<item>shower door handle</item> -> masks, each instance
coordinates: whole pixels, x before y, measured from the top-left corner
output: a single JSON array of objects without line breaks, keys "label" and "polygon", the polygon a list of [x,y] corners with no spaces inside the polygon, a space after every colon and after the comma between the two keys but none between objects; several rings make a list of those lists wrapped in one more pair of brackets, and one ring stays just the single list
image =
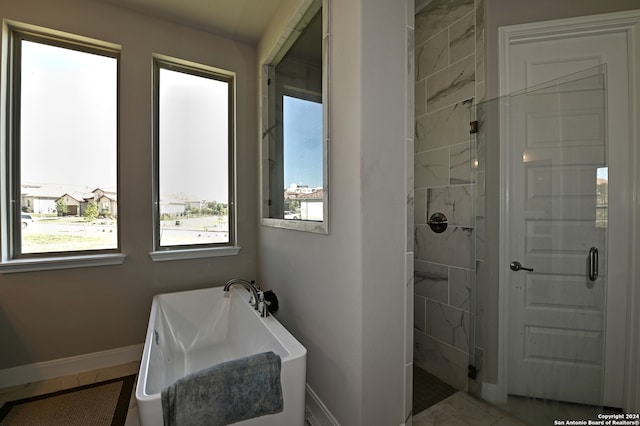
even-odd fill
[{"label": "shower door handle", "polygon": [[595,281],[598,277],[598,263],[599,253],[597,247],[592,247],[589,251],[589,264],[588,268],[589,278],[591,281]]},{"label": "shower door handle", "polygon": [[520,262],[516,261],[512,261],[510,264],[510,269],[513,271],[518,271],[522,270],[531,272],[535,271],[531,268],[527,268],[522,266]]}]

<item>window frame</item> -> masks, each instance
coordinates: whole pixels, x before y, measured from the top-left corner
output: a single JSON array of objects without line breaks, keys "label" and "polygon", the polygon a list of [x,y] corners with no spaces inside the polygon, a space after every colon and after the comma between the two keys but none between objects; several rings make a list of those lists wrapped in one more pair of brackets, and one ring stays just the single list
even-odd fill
[{"label": "window frame", "polygon": [[[237,255],[240,249],[237,244],[236,173],[236,158],[235,153],[236,139],[236,101],[235,97],[236,87],[236,73],[209,66],[175,58],[156,54],[153,58],[153,203],[152,211],[153,223],[153,251],[149,253],[153,261],[164,261],[233,255]],[[228,159],[227,163],[228,185],[228,212],[229,242],[202,244],[185,244],[166,246],[162,246],[160,239],[161,233],[160,224],[160,136],[159,132],[160,124],[160,73],[161,69],[184,73],[198,77],[206,78],[227,83],[228,87]]]},{"label": "window frame", "polygon": [[30,253],[22,253],[21,228],[21,146],[20,123],[21,94],[22,40],[116,59],[116,191],[120,191],[120,134],[119,130],[120,114],[120,77],[121,65],[119,45],[64,32],[8,20],[3,20],[2,60],[3,64],[3,75],[1,85],[1,104],[6,108],[0,119],[1,135],[0,163],[4,166],[4,173],[0,174],[0,273],[25,272],[37,270],[60,269],[122,264],[126,256],[121,253],[121,222],[118,217],[116,248]]},{"label": "window frame", "polygon": [[[260,169],[260,222],[262,226],[322,234],[329,234],[330,170],[330,121],[329,106],[331,102],[329,89],[331,77],[329,72],[330,42],[330,0],[303,0],[299,8],[270,50],[261,61],[261,102],[262,108],[261,121],[262,135],[260,149],[261,164]],[[284,185],[280,185],[285,168],[273,165],[282,161],[282,134],[278,134],[281,130],[278,125],[278,116],[282,114],[282,109],[277,107],[277,103],[282,101],[282,96],[292,92],[293,96],[305,100],[304,91],[299,88],[282,86],[282,90],[278,89],[277,67],[288,55],[292,47],[319,11],[322,29],[321,40],[322,44],[321,51],[322,58],[321,69],[322,127],[323,199],[323,221],[286,219],[279,217],[281,209],[284,217]],[[316,92],[306,92],[311,101],[316,96]]]}]

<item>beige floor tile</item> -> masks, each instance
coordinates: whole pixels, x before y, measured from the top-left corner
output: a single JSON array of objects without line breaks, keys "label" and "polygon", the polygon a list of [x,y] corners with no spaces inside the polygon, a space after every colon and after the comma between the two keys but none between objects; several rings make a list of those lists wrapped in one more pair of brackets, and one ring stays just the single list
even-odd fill
[{"label": "beige floor tile", "polygon": [[528,426],[524,423],[519,420],[512,417],[506,416],[500,419],[495,423],[491,426]]},{"label": "beige floor tile", "polygon": [[497,408],[476,399],[464,392],[458,392],[446,399],[436,404],[413,417],[413,426],[491,426],[495,425],[504,426],[523,426],[525,424],[508,416]]},{"label": "beige floor tile", "polygon": [[[138,373],[140,363],[136,361],[128,363],[100,369],[83,372],[77,374],[59,377],[0,389],[0,406],[7,402],[31,397],[73,388]],[[135,396],[135,388],[134,386],[126,426],[139,426]]]},{"label": "beige floor tile", "polygon": [[0,389],[0,406],[8,401],[26,398],[68,389],[76,387],[95,383],[133,374],[137,374],[139,367],[139,362],[135,361],[129,363],[101,369],[84,372],[72,375],[64,376]]},{"label": "beige floor tile", "polygon": [[459,392],[416,415],[413,419],[413,426],[433,426],[431,425],[444,426],[489,426],[496,422],[499,418],[492,415],[486,410],[473,403],[463,396]]},{"label": "beige floor tile", "polygon": [[507,413],[497,407],[496,407],[477,398],[476,398],[469,394],[464,392],[460,392],[459,395],[460,397],[466,399],[470,403],[485,411],[495,418],[501,418],[507,415]]}]

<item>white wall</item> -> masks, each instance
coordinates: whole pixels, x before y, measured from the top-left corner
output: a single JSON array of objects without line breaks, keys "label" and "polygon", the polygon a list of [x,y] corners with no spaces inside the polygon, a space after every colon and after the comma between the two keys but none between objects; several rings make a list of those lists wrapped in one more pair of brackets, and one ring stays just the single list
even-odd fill
[{"label": "white wall", "polygon": [[[275,291],[280,301],[279,320],[307,347],[307,383],[342,425],[401,425],[406,417],[405,391],[406,351],[405,345],[407,305],[406,301],[407,203],[407,140],[414,130],[407,131],[407,100],[412,98],[413,89],[407,90],[407,81],[413,78],[413,68],[409,70],[407,50],[408,23],[413,21],[413,2],[397,1],[333,0],[330,6],[330,51],[329,117],[330,123],[329,236],[260,226],[259,231],[259,276],[264,286]],[[297,0],[289,0],[283,4],[278,22],[274,21],[258,47],[258,61],[262,62],[298,4]]]},{"label": "white wall", "polygon": [[[218,285],[235,276],[254,278],[256,271],[257,187],[255,47],[139,14],[101,2],[81,0],[1,0],[0,17],[111,42],[122,45],[120,85],[120,173],[119,214],[122,237],[122,252],[128,256],[123,265],[105,267],[0,275],[0,369],[143,343],[153,294]],[[237,170],[238,242],[242,249],[239,256],[154,263],[147,254],[152,250],[152,151],[152,53],[159,53],[237,72]]]}]

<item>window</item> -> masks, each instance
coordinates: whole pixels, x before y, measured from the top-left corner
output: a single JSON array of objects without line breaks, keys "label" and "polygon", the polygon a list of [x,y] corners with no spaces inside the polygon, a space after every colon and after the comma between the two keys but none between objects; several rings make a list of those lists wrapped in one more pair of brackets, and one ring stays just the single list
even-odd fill
[{"label": "window", "polygon": [[322,221],[324,212],[323,193],[323,161],[322,126],[322,102],[321,97],[317,100],[306,99],[298,94],[283,95],[282,104],[283,126],[283,134],[284,210],[284,220],[295,220]]},{"label": "window", "polygon": [[604,228],[608,227],[608,166],[606,167],[598,167],[596,170],[596,228]]},{"label": "window", "polygon": [[[74,254],[99,254],[119,251],[119,233],[117,207],[118,175],[118,87],[119,53],[116,47],[69,36],[54,36],[43,31],[10,27],[6,93],[9,107],[5,121],[8,132],[3,144],[6,154],[6,173],[3,184],[2,215],[9,220],[3,221],[2,262],[24,258],[47,257]],[[108,211],[97,209],[101,194],[113,199]]]},{"label": "window", "polygon": [[328,104],[326,62],[322,59],[327,57],[328,35],[323,27],[323,13],[328,16],[326,5],[320,0],[309,1],[308,9],[298,21],[292,22],[263,65],[263,89],[262,124],[263,130],[262,151],[262,225],[319,233],[328,233],[328,116],[326,112]]},{"label": "window", "polygon": [[233,75],[203,66],[156,58],[155,62],[155,198],[155,250],[197,249],[233,246],[235,242],[234,222],[233,157],[234,136]]}]

